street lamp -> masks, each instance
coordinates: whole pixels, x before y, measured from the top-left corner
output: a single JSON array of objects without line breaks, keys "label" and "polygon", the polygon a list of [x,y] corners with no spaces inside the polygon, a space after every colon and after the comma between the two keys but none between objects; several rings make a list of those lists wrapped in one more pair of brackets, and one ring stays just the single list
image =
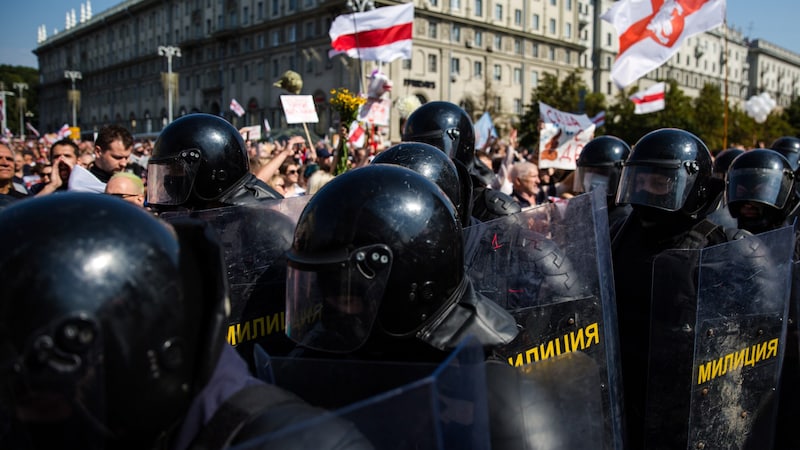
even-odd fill
[{"label": "street lamp", "polygon": [[13,96],[15,93],[5,90],[5,84],[0,80],[0,114],[2,114],[2,119],[0,122],[0,134],[4,134],[7,127],[7,109],[6,96]]},{"label": "street lamp", "polygon": [[172,71],[172,57],[181,57],[180,48],[173,46],[158,46],[158,55],[167,57],[168,69],[166,80],[168,95],[167,94],[168,100],[168,123],[171,123],[173,119],[173,109],[172,105],[174,81]]},{"label": "street lamp", "polygon": [[76,87],[76,80],[82,79],[82,74],[78,71],[74,71],[66,70],[64,73],[64,77],[71,80],[71,89],[68,95],[68,99],[72,104],[72,126],[77,128],[77,105],[80,100],[80,94]]},{"label": "street lamp", "polygon": [[19,94],[17,101],[19,109],[19,117],[20,137],[24,142],[24,120],[23,116],[26,103],[25,99],[23,95],[23,91],[28,89],[28,84],[19,82],[20,83],[13,83],[13,88],[18,90]]}]

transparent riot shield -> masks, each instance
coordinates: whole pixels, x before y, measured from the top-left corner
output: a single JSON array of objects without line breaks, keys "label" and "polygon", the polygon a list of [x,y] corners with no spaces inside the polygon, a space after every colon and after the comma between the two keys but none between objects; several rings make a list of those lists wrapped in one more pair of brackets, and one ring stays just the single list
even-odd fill
[{"label": "transparent riot shield", "polygon": [[174,218],[190,216],[208,222],[219,235],[223,248],[231,299],[231,311],[226,335],[228,343],[236,347],[244,358],[252,365],[253,343],[259,343],[275,355],[287,354],[296,345],[285,336],[285,309],[286,251],[291,247],[295,225],[299,216],[308,200],[307,196],[286,199],[264,201],[252,204],[189,212],[175,212],[165,213],[160,216],[168,222]]},{"label": "transparent riot shield", "polygon": [[600,382],[595,387],[602,399],[602,418],[595,418],[603,424],[603,437],[591,443],[596,448],[622,448],[621,382],[618,354],[618,343],[606,200],[603,190],[596,190],[570,199],[544,205],[467,228],[464,235],[467,240],[467,271],[477,291],[502,305],[515,316],[521,332],[513,342],[495,351],[514,367],[552,358],[562,354],[579,351],[589,356],[598,368]]},{"label": "transparent riot shield", "polygon": [[268,448],[281,448],[281,442],[297,442],[305,433],[313,433],[330,420],[346,421],[354,424],[376,449],[488,449],[490,445],[484,354],[479,343],[472,339],[466,339],[439,365],[389,362],[270,357],[257,351],[257,365],[260,375],[278,386],[295,393],[310,404],[332,410],[331,414],[256,438],[233,448],[238,450]]},{"label": "transparent riot shield", "polygon": [[645,412],[645,448],[772,448],[777,402],[775,396],[785,348],[793,235],[791,228],[786,228],[698,250],[673,250],[662,253],[654,261]]}]

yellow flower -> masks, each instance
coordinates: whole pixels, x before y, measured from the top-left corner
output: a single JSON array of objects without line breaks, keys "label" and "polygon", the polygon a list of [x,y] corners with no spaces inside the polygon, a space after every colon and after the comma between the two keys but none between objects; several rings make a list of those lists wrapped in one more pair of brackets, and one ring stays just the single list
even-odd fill
[{"label": "yellow flower", "polygon": [[352,94],[347,88],[340,88],[336,89],[332,89],[331,94],[330,103],[339,114],[341,125],[349,126],[357,117],[360,106],[366,103],[366,99],[360,96]]}]

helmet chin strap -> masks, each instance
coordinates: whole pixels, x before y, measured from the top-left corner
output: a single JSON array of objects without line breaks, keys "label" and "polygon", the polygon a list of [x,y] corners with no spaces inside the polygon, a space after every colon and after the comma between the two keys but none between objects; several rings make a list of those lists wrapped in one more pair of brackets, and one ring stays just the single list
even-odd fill
[{"label": "helmet chin strap", "polygon": [[473,336],[484,346],[492,346],[506,344],[512,341],[519,331],[514,317],[499,305],[475,291],[469,279],[465,276],[460,284],[434,319],[417,332],[417,338],[440,350],[449,350],[454,348],[465,338],[469,335]]}]

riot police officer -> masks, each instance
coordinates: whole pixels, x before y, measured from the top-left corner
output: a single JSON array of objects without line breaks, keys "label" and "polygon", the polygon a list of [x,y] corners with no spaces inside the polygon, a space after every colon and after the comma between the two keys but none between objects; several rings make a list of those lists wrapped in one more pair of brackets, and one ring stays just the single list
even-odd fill
[{"label": "riot police officer", "polygon": [[148,164],[147,189],[147,202],[156,211],[180,209],[208,209],[221,206],[253,203],[263,199],[279,199],[284,197],[249,172],[249,158],[241,134],[229,122],[215,115],[196,113],[180,117],[163,129],[154,145],[153,152]]},{"label": "riot police officer", "polygon": [[462,182],[467,190],[471,191],[471,213],[477,219],[483,221],[516,213],[521,209],[518,203],[509,196],[498,191],[486,188],[491,181],[492,171],[474,155],[475,138],[473,124],[466,111],[453,103],[442,101],[434,101],[425,104],[415,110],[409,117],[403,129],[402,140],[427,143],[439,148],[455,162]]},{"label": "riot police officer", "polygon": [[[698,364],[696,346],[702,346],[714,330],[704,333],[702,317],[709,316],[715,320],[728,316],[734,324],[739,314],[763,313],[773,316],[783,314],[782,304],[789,295],[784,290],[786,273],[774,273],[785,281],[771,279],[765,269],[780,258],[749,233],[727,231],[706,219],[708,204],[715,199],[711,184],[711,156],[705,144],[695,135],[680,129],[660,129],[648,133],[637,142],[623,168],[617,199],[619,204],[631,204],[633,211],[611,242],[618,312],[626,414],[629,436],[628,444],[633,448],[674,448],[701,444],[714,446],[712,438],[728,438],[731,422],[712,418],[713,414],[689,407],[693,390],[700,381],[691,379],[693,363]],[[720,407],[736,407],[734,402],[764,400],[756,395],[720,397],[718,389],[711,389],[705,404],[721,403]],[[713,348],[708,358],[721,358],[730,350],[726,345],[745,346],[752,343],[741,333],[742,342],[732,339]],[[725,262],[707,265],[714,257],[699,258],[715,247],[714,255],[723,254]],[[697,424],[709,419],[718,421],[694,434]],[[748,382],[737,384],[739,390],[751,392],[758,389]],[[737,439],[759,439],[748,421],[748,435]],[[709,280],[717,280],[716,290],[705,287]],[[729,379],[720,377],[712,382],[726,383]],[[714,434],[705,434],[709,428]]]},{"label": "riot police officer", "polygon": [[606,189],[609,219],[609,230],[614,231],[630,213],[631,209],[628,205],[617,205],[615,201],[622,165],[630,153],[630,146],[623,140],[613,136],[599,136],[587,143],[583,148],[576,162],[575,183],[575,192],[588,192],[601,185]]},{"label": "riot police officer", "polygon": [[[798,203],[796,188],[795,173],[789,161],[781,154],[769,149],[756,149],[744,153],[733,161],[727,175],[726,199],[731,215],[738,220],[739,227],[754,233],[761,233],[776,229],[786,225],[789,218],[795,216]],[[794,271],[792,286],[792,301],[789,311],[785,357],[781,372],[781,381],[777,421],[775,448],[784,449],[797,448],[800,444],[800,438],[796,431],[793,418],[798,416],[800,405],[800,389],[796,382],[800,375],[800,354],[798,348],[798,328],[797,321],[800,272],[797,265],[797,252],[795,251]]]},{"label": "riot police officer", "polygon": [[[249,375],[245,364],[224,340],[228,293],[219,244],[214,233],[201,221],[186,220],[167,225],[140,208],[109,196],[72,193],[22,202],[5,210],[0,218],[0,239],[5,247],[16,249],[0,255],[0,269],[7,275],[0,298],[1,355],[0,390],[0,443],[3,448],[198,448],[219,449],[321,414],[289,393],[262,383]],[[318,436],[317,445],[347,448],[364,444],[350,426],[337,422]],[[52,227],[53,222],[70,226]]]},{"label": "riot police officer", "polygon": [[710,205],[708,219],[715,223],[727,228],[738,228],[736,223],[724,201],[725,187],[724,187],[728,169],[733,160],[745,151],[737,148],[729,148],[719,153],[714,159],[712,166],[712,181],[714,188],[714,192],[718,191],[717,198]]},{"label": "riot police officer", "polygon": [[775,229],[783,225],[797,206],[797,196],[795,192],[795,174],[788,160],[779,153],[770,149],[756,149],[742,154],[733,160],[728,170],[725,194],[728,208],[732,217],[738,220],[738,227],[755,234]]},{"label": "riot police officer", "polygon": [[[474,334],[485,347],[511,342],[517,331],[513,317],[496,304],[476,292],[465,273],[462,230],[452,203],[435,184],[410,169],[388,164],[374,164],[336,177],[313,196],[299,218],[292,247],[288,253],[287,298],[287,335],[305,348],[327,352],[367,354],[417,359],[434,349],[444,351],[452,349],[468,334]],[[442,357],[441,353],[433,352],[435,360]]]}]

